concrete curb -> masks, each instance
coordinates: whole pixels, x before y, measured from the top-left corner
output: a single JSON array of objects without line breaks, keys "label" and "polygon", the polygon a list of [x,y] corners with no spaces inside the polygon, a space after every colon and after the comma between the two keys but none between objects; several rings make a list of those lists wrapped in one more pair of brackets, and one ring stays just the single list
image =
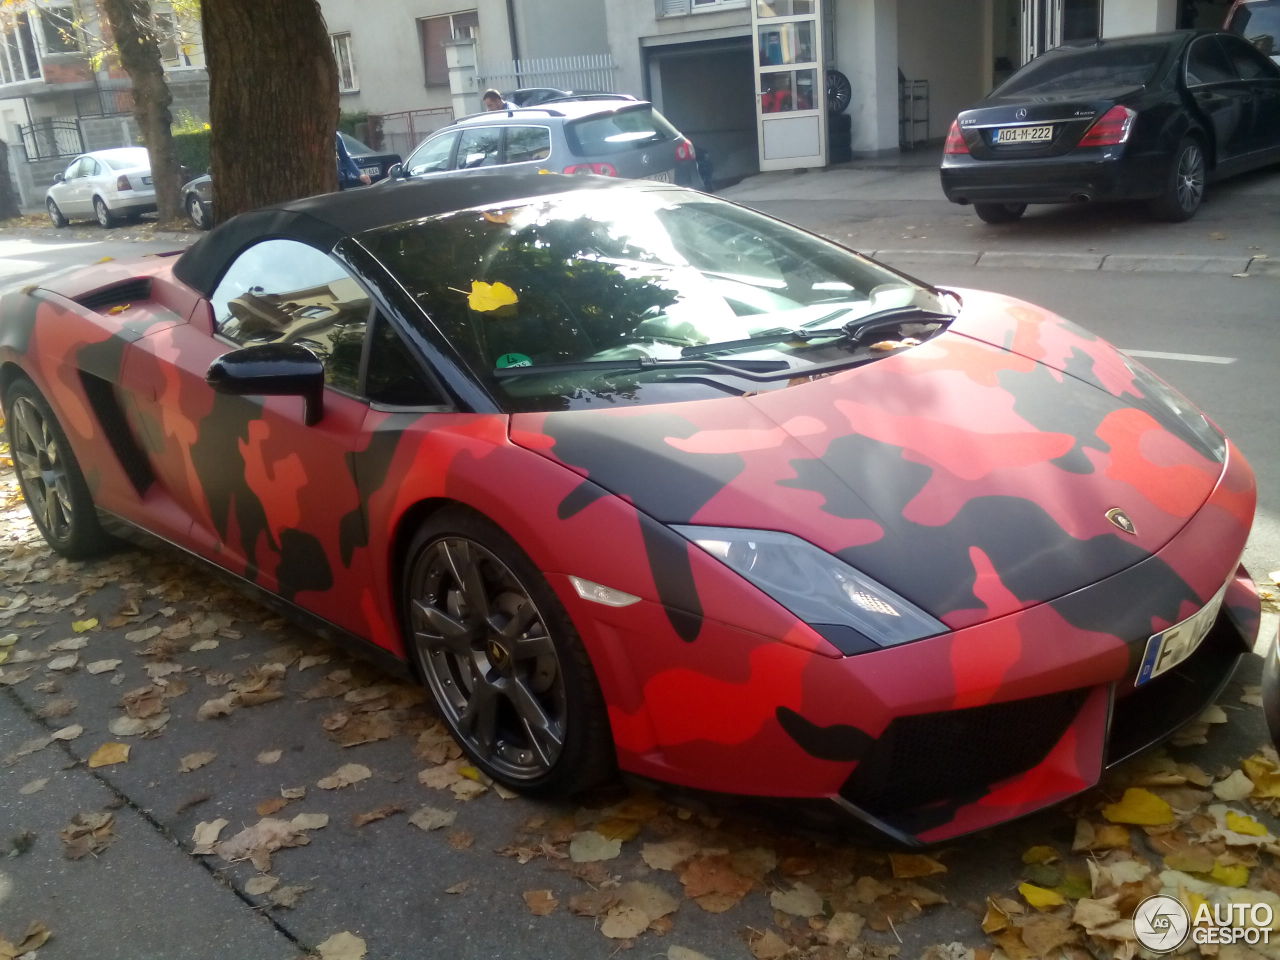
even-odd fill
[{"label": "concrete curb", "polygon": [[1046,269],[1070,271],[1188,273],[1239,276],[1280,276],[1280,261],[1262,257],[1212,257],[1184,255],[1084,254],[1043,252],[882,249],[867,252],[869,256],[901,269],[954,266],[1012,269]]}]

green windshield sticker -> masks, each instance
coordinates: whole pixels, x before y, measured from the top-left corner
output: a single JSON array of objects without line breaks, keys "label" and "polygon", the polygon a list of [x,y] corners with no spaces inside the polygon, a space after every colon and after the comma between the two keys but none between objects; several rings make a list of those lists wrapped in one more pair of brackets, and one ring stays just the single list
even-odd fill
[{"label": "green windshield sticker", "polygon": [[498,357],[495,366],[500,369],[515,367],[533,366],[531,358],[526,355],[519,353],[507,353]]}]

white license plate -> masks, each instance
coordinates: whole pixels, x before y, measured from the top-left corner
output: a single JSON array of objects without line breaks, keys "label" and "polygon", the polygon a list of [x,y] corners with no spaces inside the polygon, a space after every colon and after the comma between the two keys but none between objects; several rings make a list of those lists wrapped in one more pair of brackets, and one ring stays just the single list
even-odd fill
[{"label": "white license plate", "polygon": [[1046,142],[1052,140],[1053,130],[1052,124],[1044,126],[1000,128],[996,132],[995,142],[1000,144]]},{"label": "white license plate", "polygon": [[153,181],[153,178],[149,176],[145,176],[141,179],[144,185],[152,185]]},{"label": "white license plate", "polygon": [[1225,583],[1211,601],[1190,617],[1179,623],[1149,637],[1134,686],[1139,686],[1177,666],[1189,657],[1198,647],[1210,631],[1218,615],[1227,587]]},{"label": "white license plate", "polygon": [[673,171],[668,170],[644,176],[642,179],[667,183],[674,183],[674,175]]}]

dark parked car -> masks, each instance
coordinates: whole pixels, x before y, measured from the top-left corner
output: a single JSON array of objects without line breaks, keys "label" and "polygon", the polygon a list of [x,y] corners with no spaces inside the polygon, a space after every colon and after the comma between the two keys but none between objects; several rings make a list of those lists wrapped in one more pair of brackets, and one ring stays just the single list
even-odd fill
[{"label": "dark parked car", "polygon": [[1280,160],[1280,69],[1245,40],[1232,34],[1182,31],[1061,46],[1031,61],[972,108],[961,112],[947,136],[941,170],[942,187],[949,201],[974,205],[978,216],[991,224],[1016,220],[1029,204],[1116,200],[1148,200],[1153,215],[1172,222],[1191,218],[1201,203],[1206,183]]},{"label": "dark parked car", "polygon": [[[144,529],[258,588],[323,632],[361,643],[393,668],[415,671],[468,757],[498,783],[535,794],[572,793],[620,769],[704,790],[809,799],[907,840],[940,841],[1030,813],[1095,785],[1108,767],[1163,738],[1211,705],[1260,632],[1260,593],[1239,561],[1256,511],[1254,475],[1244,457],[1203,414],[1156,376],[1094,335],[1030,304],[994,294],[928,287],[823,239],[713,196],[660,183],[499,173],[316,196],[231,218],[180,256],[109,261],[23,285],[0,298],[0,386],[12,460],[36,524],[55,551],[76,558],[110,545],[107,530]],[[1264,702],[1275,705],[1276,662],[1270,653]]]},{"label": "dark parked car", "polygon": [[549,102],[539,106],[484,112],[465,117],[432,133],[410,156],[391,179],[465,173],[493,173],[496,167],[512,173],[541,171],[655,180],[683,185],[700,185],[693,144],[648,102],[618,95],[607,94]]},{"label": "dark parked car", "polygon": [[[212,183],[210,175],[206,174],[190,181],[182,187],[182,201],[184,210],[192,223],[201,230],[209,230],[213,222],[213,205]],[[370,175],[371,182],[375,183],[384,178],[393,165],[401,162],[401,155],[392,153],[379,153],[356,138],[344,132],[339,132],[357,166]]]}]

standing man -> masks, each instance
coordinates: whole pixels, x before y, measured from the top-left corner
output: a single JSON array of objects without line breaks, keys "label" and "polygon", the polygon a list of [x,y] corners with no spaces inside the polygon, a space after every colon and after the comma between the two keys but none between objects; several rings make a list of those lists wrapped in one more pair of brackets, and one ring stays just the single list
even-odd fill
[{"label": "standing man", "polygon": [[356,164],[350,154],[340,133],[335,133],[335,146],[339,189],[344,190],[350,187],[371,184],[371,177]]},{"label": "standing man", "polygon": [[504,99],[500,91],[494,88],[486,89],[482,96],[482,101],[485,111],[495,111],[510,110],[517,109],[515,105]]}]

